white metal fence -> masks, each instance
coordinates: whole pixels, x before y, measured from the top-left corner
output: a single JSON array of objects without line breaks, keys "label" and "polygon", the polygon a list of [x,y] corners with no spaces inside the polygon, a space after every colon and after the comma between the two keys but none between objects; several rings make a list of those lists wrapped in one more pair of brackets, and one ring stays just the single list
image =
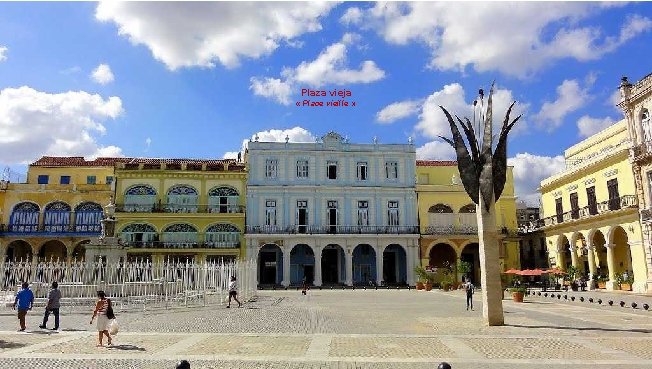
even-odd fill
[{"label": "white metal fence", "polygon": [[256,294],[256,261],[213,262],[199,263],[152,263],[148,261],[119,263],[112,264],[85,262],[75,262],[69,263],[56,261],[35,263],[18,261],[16,262],[0,262],[0,287],[3,300],[0,309],[11,308],[16,294],[24,281],[28,282],[35,296],[35,306],[45,305],[52,282],[56,280],[62,293],[61,306],[62,311],[87,310],[93,306],[97,298],[97,291],[102,289],[121,311],[130,311],[192,307],[222,304],[228,300],[228,287],[231,275],[237,277],[238,297],[242,302],[251,298]]}]

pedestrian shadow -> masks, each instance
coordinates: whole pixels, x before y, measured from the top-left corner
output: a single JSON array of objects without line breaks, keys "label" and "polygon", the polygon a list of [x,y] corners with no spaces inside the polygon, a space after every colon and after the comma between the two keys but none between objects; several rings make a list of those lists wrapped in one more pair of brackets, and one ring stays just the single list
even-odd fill
[{"label": "pedestrian shadow", "polygon": [[111,350],[132,351],[141,351],[143,352],[147,350],[145,348],[130,344],[121,344],[119,345],[106,346]]},{"label": "pedestrian shadow", "polygon": [[606,328],[590,327],[567,327],[563,326],[541,325],[533,325],[511,324],[504,324],[504,326],[519,328],[536,329],[548,329],[565,330],[588,331],[612,332],[643,333],[652,333],[652,330],[648,329],[633,328],[631,329]]},{"label": "pedestrian shadow", "polygon": [[27,344],[25,343],[14,342],[10,341],[0,340],[0,349],[12,349],[21,348],[27,346]]}]

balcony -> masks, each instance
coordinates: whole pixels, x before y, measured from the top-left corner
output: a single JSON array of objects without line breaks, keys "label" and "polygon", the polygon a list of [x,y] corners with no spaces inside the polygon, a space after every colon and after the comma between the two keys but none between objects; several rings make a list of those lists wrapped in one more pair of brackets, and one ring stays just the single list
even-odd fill
[{"label": "balcony", "polygon": [[37,237],[41,236],[54,237],[94,236],[99,236],[101,232],[101,226],[98,224],[93,224],[73,225],[69,224],[59,225],[54,224],[46,225],[10,225],[0,224],[0,234],[6,236],[10,236],[14,235],[18,236]]},{"label": "balcony", "polygon": [[130,241],[124,242],[123,240],[123,245],[137,249],[236,249],[240,247],[240,241],[222,242],[176,242],[154,241]]},{"label": "balcony", "polygon": [[641,220],[645,222],[649,222],[652,221],[652,208],[647,208],[649,209],[642,209],[640,210]]},{"label": "balcony", "polygon": [[652,141],[648,141],[637,145],[632,148],[634,161],[638,161],[643,160],[649,157],[652,152]]},{"label": "balcony", "polygon": [[270,226],[265,225],[261,226],[246,226],[246,233],[251,234],[419,234],[419,226],[360,226],[326,225],[322,226],[310,225],[271,226]]},{"label": "balcony", "polygon": [[219,214],[243,214],[246,208],[242,205],[214,205],[164,204],[116,204],[116,212],[127,213],[186,213],[190,214],[197,213],[206,214],[204,213]]},{"label": "balcony", "polygon": [[638,205],[636,195],[627,195],[601,202],[592,206],[586,206],[582,208],[569,211],[564,213],[546,217],[541,220],[543,223],[543,227],[553,226],[565,222],[567,223],[575,220],[584,219],[594,216],[629,208],[636,208]]},{"label": "balcony", "polygon": [[456,234],[477,234],[478,229],[477,224],[477,215],[474,213],[429,213],[429,224],[422,234],[431,235]]}]

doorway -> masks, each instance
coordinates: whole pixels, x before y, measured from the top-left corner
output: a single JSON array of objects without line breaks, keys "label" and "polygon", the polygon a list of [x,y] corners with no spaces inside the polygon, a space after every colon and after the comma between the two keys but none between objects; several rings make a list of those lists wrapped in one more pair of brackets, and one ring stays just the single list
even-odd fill
[{"label": "doorway", "polygon": [[327,248],[323,250],[322,259],[322,284],[339,284],[338,261],[338,248]]},{"label": "doorway", "polygon": [[277,284],[276,275],[277,277],[277,268],[276,251],[260,251],[260,284]]},{"label": "doorway", "polygon": [[397,284],[396,263],[396,253],[392,251],[385,251],[383,254],[383,268],[384,274],[383,279],[386,284]]}]

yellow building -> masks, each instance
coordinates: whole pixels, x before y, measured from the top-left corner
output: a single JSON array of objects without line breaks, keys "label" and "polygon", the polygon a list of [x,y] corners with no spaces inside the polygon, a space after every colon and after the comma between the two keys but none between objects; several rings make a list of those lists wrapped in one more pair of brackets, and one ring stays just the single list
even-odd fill
[{"label": "yellow building", "polygon": [[[652,291],[652,120],[651,116],[652,108],[652,74],[649,74],[633,85],[628,82],[627,77],[623,77],[620,87],[621,100],[618,105],[624,113],[632,146],[630,150],[630,161],[632,165],[637,190],[636,194],[639,206],[643,233],[643,248],[646,254],[645,261],[647,272],[646,281],[647,291]],[[641,281],[644,276],[640,276]]]},{"label": "yellow building", "polygon": [[151,159],[132,159],[127,162],[116,164],[116,209],[117,229],[119,236],[127,247],[129,259],[147,259],[156,262],[171,260],[181,261],[185,260],[208,261],[244,257],[245,204],[246,174],[244,163],[239,163],[233,160]]},{"label": "yellow building", "polygon": [[[422,266],[442,267],[445,263],[455,264],[458,259],[472,263],[473,268],[470,274],[474,283],[480,283],[479,247],[477,232],[476,206],[465,191],[461,182],[456,161],[427,161],[417,160],[417,195],[420,232],[420,257]],[[517,232],[516,206],[512,167],[508,167],[507,178],[504,191],[496,206],[496,225],[503,235],[500,252],[501,269],[518,268],[520,264],[520,256]]]},{"label": "yellow building", "polygon": [[630,141],[628,136],[626,120],[624,120],[578,143],[565,151],[566,169],[562,172],[543,180],[540,187],[543,209],[542,222],[551,263],[562,269],[574,266],[584,275],[607,280],[606,289],[619,289],[619,276],[634,276],[634,291],[644,291],[647,273],[642,243],[634,178],[629,158]]},{"label": "yellow building", "polygon": [[89,162],[82,157],[45,157],[40,159],[29,166],[26,183],[15,183],[1,182],[0,188],[0,250],[5,259],[30,260],[34,254],[41,260],[83,258],[84,252],[83,244],[100,234],[100,222],[104,205],[108,204],[112,193],[114,158],[100,158]]}]

